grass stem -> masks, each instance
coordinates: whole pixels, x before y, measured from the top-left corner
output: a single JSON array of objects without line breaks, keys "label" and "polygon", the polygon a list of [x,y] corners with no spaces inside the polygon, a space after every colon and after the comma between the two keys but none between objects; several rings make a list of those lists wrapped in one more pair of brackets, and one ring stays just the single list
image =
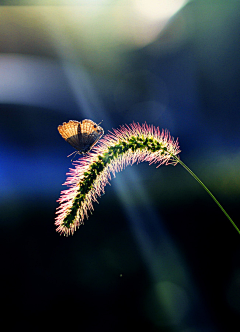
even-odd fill
[{"label": "grass stem", "polygon": [[231,218],[219,202],[211,192],[204,184],[196,175],[196,174],[191,171],[177,156],[173,155],[172,156],[173,158],[186,169],[195,180],[202,186],[215,202],[226,216],[232,224],[239,234],[240,234],[240,230],[239,229]]}]

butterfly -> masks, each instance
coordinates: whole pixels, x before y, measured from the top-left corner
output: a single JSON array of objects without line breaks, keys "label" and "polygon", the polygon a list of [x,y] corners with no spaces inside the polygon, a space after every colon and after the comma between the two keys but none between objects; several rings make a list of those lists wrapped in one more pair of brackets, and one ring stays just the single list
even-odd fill
[{"label": "butterfly", "polygon": [[91,150],[91,149],[98,141],[102,136],[104,132],[103,128],[91,120],[87,119],[80,121],[71,120],[67,123],[65,122],[61,125],[58,126],[58,130],[61,136],[72,146],[78,151],[74,153],[84,154]]}]

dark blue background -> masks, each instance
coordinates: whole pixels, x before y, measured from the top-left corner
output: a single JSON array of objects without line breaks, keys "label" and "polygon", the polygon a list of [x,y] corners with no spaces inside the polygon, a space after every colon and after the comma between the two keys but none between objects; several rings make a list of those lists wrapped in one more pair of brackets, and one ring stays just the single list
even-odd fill
[{"label": "dark blue background", "polygon": [[[230,322],[237,328],[239,323],[240,301],[240,237],[218,207],[193,178],[179,165],[156,168],[145,164],[135,165],[119,173],[95,206],[95,211],[73,237],[61,237],[55,232],[54,219],[58,198],[71,163],[66,156],[74,150],[58,135],[57,126],[65,121],[89,118],[98,123],[101,119],[105,132],[126,123],[144,122],[168,129],[175,138],[179,137],[182,159],[200,178],[219,200],[235,222],[240,227],[239,210],[240,178],[239,172],[240,152],[240,94],[239,1],[192,1],[173,17],[157,39],[144,47],[121,47],[113,51],[107,49],[105,62],[95,54],[95,62],[91,62],[92,55],[70,35],[69,41],[60,29],[56,38],[71,42],[72,48],[57,49],[47,25],[42,32],[38,25],[24,25],[19,18],[22,12],[2,12],[0,35],[0,132],[1,150],[0,155],[1,261],[3,317],[7,318],[9,330],[65,327],[69,329],[75,326],[82,331],[113,331],[132,330],[193,332],[228,331]],[[30,20],[31,14],[26,7],[19,7]],[[111,65],[111,58],[116,56],[117,67]]]}]

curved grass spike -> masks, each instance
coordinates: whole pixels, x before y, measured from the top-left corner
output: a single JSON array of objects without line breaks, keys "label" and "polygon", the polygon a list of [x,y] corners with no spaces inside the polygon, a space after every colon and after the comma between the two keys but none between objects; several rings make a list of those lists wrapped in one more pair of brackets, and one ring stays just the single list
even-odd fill
[{"label": "curved grass spike", "polygon": [[74,162],[75,168],[69,170],[68,177],[64,185],[70,186],[67,190],[63,190],[59,199],[60,205],[57,210],[57,216],[55,222],[58,232],[67,236],[74,233],[79,226],[84,223],[84,219],[88,217],[88,213],[93,211],[93,202],[97,202],[97,197],[100,197],[104,192],[104,188],[111,178],[111,173],[114,177],[117,172],[123,170],[126,166],[145,161],[149,162],[149,164],[158,163],[158,167],[163,164],[180,164],[195,178],[214,200],[240,234],[240,231],[221,205],[209,190],[191,170],[179,159],[178,155],[180,152],[178,141],[173,139],[167,130],[161,130],[152,125],[133,123],[132,124],[123,126],[104,136],[92,150],[78,160]]}]

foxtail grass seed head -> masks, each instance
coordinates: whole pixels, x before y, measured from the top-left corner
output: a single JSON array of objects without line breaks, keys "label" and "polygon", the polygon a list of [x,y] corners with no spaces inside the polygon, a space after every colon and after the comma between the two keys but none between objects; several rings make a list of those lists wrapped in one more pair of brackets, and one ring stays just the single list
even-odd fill
[{"label": "foxtail grass seed head", "polygon": [[93,203],[104,193],[104,189],[111,179],[111,174],[115,177],[116,172],[119,172],[129,165],[146,161],[150,164],[156,163],[158,167],[164,164],[177,164],[178,159],[175,159],[180,152],[178,141],[173,139],[167,130],[161,130],[153,126],[145,123],[141,125],[133,122],[132,124],[123,126],[110,132],[104,136],[92,150],[73,163],[75,167],[69,171],[67,179],[64,184],[70,188],[62,191],[58,201],[60,204],[56,212],[57,216],[55,222],[57,232],[66,236],[73,234],[79,226],[83,224],[85,219],[88,218],[88,213],[93,211]]}]

